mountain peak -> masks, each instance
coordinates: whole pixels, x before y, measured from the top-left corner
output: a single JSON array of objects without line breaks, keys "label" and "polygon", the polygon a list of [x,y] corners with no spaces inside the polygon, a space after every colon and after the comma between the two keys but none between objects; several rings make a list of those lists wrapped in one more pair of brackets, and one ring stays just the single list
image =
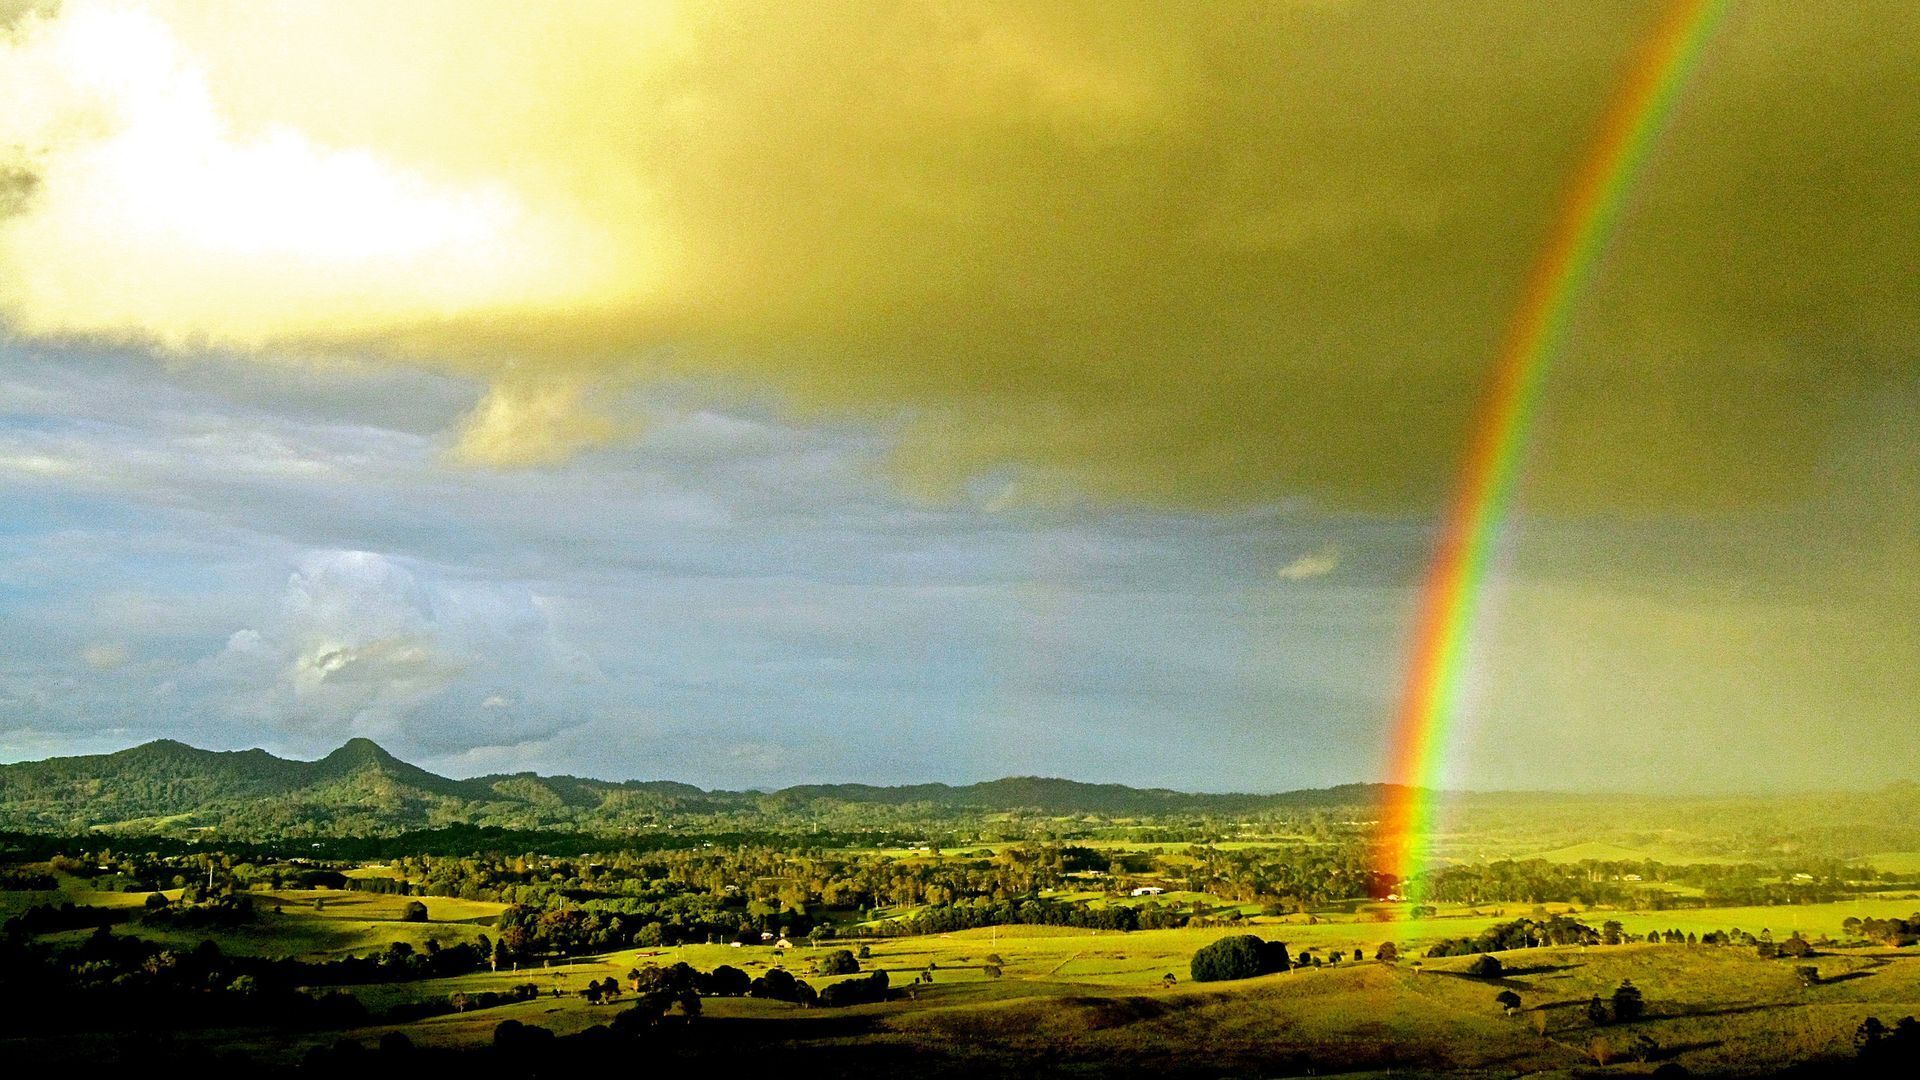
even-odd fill
[{"label": "mountain peak", "polygon": [[118,752],[118,756],[137,759],[168,758],[203,755],[208,752],[179,741],[168,738],[161,738],[137,745]]},{"label": "mountain peak", "polygon": [[361,765],[365,764],[396,765],[401,764],[400,760],[369,738],[355,736],[321,759],[321,763],[329,763],[339,765]]}]

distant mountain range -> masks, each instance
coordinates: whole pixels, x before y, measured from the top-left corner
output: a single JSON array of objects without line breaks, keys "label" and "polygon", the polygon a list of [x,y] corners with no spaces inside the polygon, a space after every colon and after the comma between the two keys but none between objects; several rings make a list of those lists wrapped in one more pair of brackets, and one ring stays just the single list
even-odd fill
[{"label": "distant mountain range", "polygon": [[1018,777],[960,786],[933,784],[887,787],[856,784],[796,786],[773,792],[710,791],[669,781],[625,782],[520,773],[452,780],[403,761],[362,737],[315,761],[286,760],[259,749],[233,752],[207,751],[172,740],[155,741],[111,754],[68,757],[0,766],[0,828],[43,833],[105,828],[144,832],[174,832],[204,828],[255,835],[371,835],[456,825],[607,830],[666,827],[685,819],[720,819],[748,829],[763,819],[810,817],[826,822],[874,824],[949,813],[1026,811],[1051,815],[1237,814],[1272,810],[1376,806],[1387,790],[1383,785],[1358,784],[1269,795],[1188,793],[1037,777]]}]

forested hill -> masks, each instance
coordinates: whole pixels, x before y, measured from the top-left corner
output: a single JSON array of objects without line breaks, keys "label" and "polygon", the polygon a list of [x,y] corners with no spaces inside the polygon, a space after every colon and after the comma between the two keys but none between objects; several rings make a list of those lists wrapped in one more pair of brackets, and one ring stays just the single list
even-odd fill
[{"label": "forested hill", "polygon": [[963,786],[937,784],[885,787],[854,784],[797,786],[774,792],[711,791],[668,781],[615,782],[569,776],[492,775],[457,781],[401,761],[368,739],[355,739],[315,762],[284,759],[258,749],[219,753],[164,739],[114,753],[0,765],[0,829],[51,833],[103,827],[162,832],[208,828],[249,835],[374,835],[412,829],[478,824],[517,828],[550,827],[616,830],[667,826],[686,818],[722,818],[744,829],[762,818],[858,819],[879,823],[970,811],[1114,816],[1227,815],[1328,807],[1370,807],[1384,794],[1378,785],[1357,785],[1273,795],[1201,794],[1033,777],[1010,778]]}]

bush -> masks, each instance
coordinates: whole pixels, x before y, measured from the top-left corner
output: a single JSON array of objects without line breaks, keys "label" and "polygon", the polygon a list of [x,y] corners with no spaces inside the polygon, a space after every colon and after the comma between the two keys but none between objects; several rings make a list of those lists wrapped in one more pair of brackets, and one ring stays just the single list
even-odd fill
[{"label": "bush", "polygon": [[1191,976],[1195,982],[1238,980],[1286,970],[1291,966],[1285,943],[1267,942],[1254,935],[1235,935],[1220,939],[1198,950],[1191,961]]},{"label": "bush", "polygon": [[429,917],[426,905],[420,901],[414,900],[408,902],[403,909],[401,920],[407,922],[427,922]]}]

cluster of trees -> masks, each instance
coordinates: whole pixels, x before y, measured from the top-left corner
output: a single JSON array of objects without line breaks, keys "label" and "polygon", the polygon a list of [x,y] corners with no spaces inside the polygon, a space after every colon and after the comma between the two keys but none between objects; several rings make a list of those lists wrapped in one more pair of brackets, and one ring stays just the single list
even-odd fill
[{"label": "cluster of trees", "polygon": [[1459,956],[1558,945],[1599,944],[1602,939],[1600,933],[1591,927],[1565,916],[1556,915],[1543,920],[1522,918],[1488,928],[1475,938],[1460,938],[1436,943],[1427,950],[1427,957]]},{"label": "cluster of trees", "polygon": [[1842,924],[1843,930],[1849,934],[1888,945],[1900,947],[1910,946],[1920,942],[1920,913],[1913,913],[1906,918],[1868,919],[1847,918]]},{"label": "cluster of trees", "polygon": [[1284,942],[1266,940],[1251,934],[1224,937],[1196,951],[1190,963],[1190,977],[1197,982],[1239,980],[1287,970],[1293,965]]},{"label": "cluster of trees", "polygon": [[[1573,864],[1538,859],[1501,861],[1443,867],[1421,877],[1417,892],[1427,900],[1469,903],[1556,903],[1603,904],[1649,911],[1683,907],[1758,906],[1777,904],[1826,902],[1852,893],[1850,883],[1878,876],[1874,872],[1834,859],[1809,858],[1772,865],[1752,863],[1671,865],[1649,860],[1584,860]],[[1700,890],[1696,896],[1677,894],[1661,886],[1681,885]]]},{"label": "cluster of trees", "polygon": [[81,879],[98,892],[151,892],[163,889],[185,889],[189,899],[257,888],[346,888],[350,881],[339,871],[315,864],[304,858],[297,861],[272,859],[246,851],[243,845],[234,850],[211,851],[190,846],[176,850],[174,844],[150,838],[147,842],[159,850],[139,852],[109,848],[54,853],[45,861],[54,875],[40,875],[28,869],[15,870],[31,879],[45,878],[45,888],[57,888],[57,875]]},{"label": "cluster of trees", "polygon": [[[700,1011],[699,998],[744,996],[807,1005],[837,1007],[886,1000],[889,984],[887,972],[879,971],[833,983],[819,990],[780,967],[751,978],[745,972],[728,964],[703,973],[683,962],[667,966],[649,964],[627,974],[635,994],[680,1005],[684,1014],[695,1015]],[[857,958],[848,950],[839,950],[822,959],[822,975],[849,974],[860,970]]]},{"label": "cluster of trees", "polygon": [[194,902],[170,903],[162,893],[155,892],[148,895],[141,918],[143,924],[161,927],[201,930],[219,928],[233,928],[254,922],[256,914],[253,904],[243,896],[229,893]]},{"label": "cluster of trees", "polygon": [[459,991],[450,994],[444,1003],[429,1001],[406,1002],[389,1010],[382,1019],[389,1023],[406,1022],[448,1012],[461,1013],[531,1000],[540,996],[538,984],[529,982],[515,985],[504,991],[483,991],[471,994]]},{"label": "cluster of trees", "polygon": [[125,912],[109,908],[86,905],[76,905],[69,900],[56,904],[34,905],[7,919],[0,927],[0,933],[8,939],[19,939],[77,929],[89,929],[114,923],[125,917]]},{"label": "cluster of trees", "polygon": [[875,971],[863,977],[846,979],[829,985],[819,993],[819,1005],[826,1007],[839,1007],[886,1001],[889,988],[889,975],[884,971]]},{"label": "cluster of trees", "polygon": [[430,937],[419,950],[404,941],[390,941],[383,950],[359,956],[349,956],[330,961],[280,961],[286,977],[302,985],[345,985],[366,983],[407,981],[462,975],[489,968],[493,961],[494,944],[483,934],[474,941],[444,945]]},{"label": "cluster of trees", "polygon": [[1596,1026],[1602,1026],[1612,1023],[1631,1023],[1641,1018],[1645,1013],[1645,1005],[1642,993],[1630,980],[1623,980],[1608,998],[1604,1000],[1597,994],[1592,997],[1586,1007],[1586,1013],[1589,1021]]},{"label": "cluster of trees", "polygon": [[58,887],[57,879],[50,874],[24,869],[0,870],[0,891],[48,891]]},{"label": "cluster of trees", "polygon": [[1869,1016],[1856,1029],[1853,1042],[1859,1062],[1874,1072],[1894,1076],[1912,1076],[1920,1066],[1920,1022],[1912,1016],[1903,1017],[1890,1028],[1878,1018]]},{"label": "cluster of trees", "polygon": [[[1043,925],[1126,931],[1157,927],[1159,922],[1150,918],[1143,919],[1143,908],[1112,904],[1098,906],[1084,902],[1073,903],[1041,899],[1026,899],[1018,901],[986,901],[929,907],[899,918],[884,921],[871,931],[876,937],[914,936],[1002,925]],[[1176,916],[1173,925],[1185,925],[1186,916]],[[1158,907],[1150,909],[1157,914],[1164,911]]]},{"label": "cluster of trees", "polygon": [[[962,856],[941,855],[935,845],[923,845],[931,858],[791,845],[708,845],[640,851],[619,850],[569,857],[527,855],[407,856],[390,861],[391,875],[354,878],[349,888],[386,893],[453,896],[545,908],[562,905],[596,907],[659,922],[665,941],[707,940],[717,924],[804,935],[826,910],[869,914],[892,907],[928,911],[963,906],[997,909],[1037,899],[1050,890],[1095,888],[1117,897],[1138,883],[1203,892],[1237,902],[1262,902],[1273,914],[1301,910],[1315,903],[1385,893],[1390,880],[1368,868],[1368,848],[1357,841],[1222,851],[1207,845],[1175,851],[1100,850],[1070,843],[1027,842]],[[1184,925],[1204,911],[1149,904],[1132,915],[1080,913],[1061,924],[1097,928],[1165,928]],[[936,929],[992,924],[975,915],[944,916]]]},{"label": "cluster of trees", "polygon": [[11,937],[0,943],[0,1023],[31,1030],[62,1029],[98,1017],[111,1017],[118,1027],[137,1028],[209,1023],[266,1023],[296,1026],[331,1026],[364,1021],[364,1010],[353,996],[338,994],[309,995],[300,990],[302,965],[260,958],[226,956],[210,940],[188,951],[172,950],[138,938],[117,936],[103,925],[78,945],[60,949]]}]

